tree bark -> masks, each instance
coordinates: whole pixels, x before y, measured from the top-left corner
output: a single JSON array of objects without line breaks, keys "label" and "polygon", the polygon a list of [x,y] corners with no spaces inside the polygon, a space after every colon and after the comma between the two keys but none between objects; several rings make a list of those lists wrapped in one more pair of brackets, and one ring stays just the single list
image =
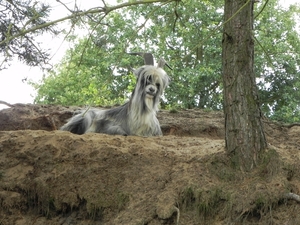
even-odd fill
[{"label": "tree bark", "polygon": [[249,171],[258,164],[259,155],[266,149],[267,144],[263,128],[258,96],[258,92],[255,80],[254,65],[254,41],[252,37],[253,25],[253,8],[254,0],[225,0],[224,20],[225,18],[222,44],[223,64],[224,103],[225,125],[225,134],[226,150],[230,157],[232,165],[244,171]]}]

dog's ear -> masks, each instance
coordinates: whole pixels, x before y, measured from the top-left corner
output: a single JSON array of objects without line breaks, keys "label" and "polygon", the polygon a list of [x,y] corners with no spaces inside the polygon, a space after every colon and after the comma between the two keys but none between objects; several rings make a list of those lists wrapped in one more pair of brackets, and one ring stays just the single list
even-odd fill
[{"label": "dog's ear", "polygon": [[157,67],[160,68],[164,68],[164,66],[166,66],[170,69],[172,70],[172,69],[163,58],[159,58],[161,59],[158,61]]},{"label": "dog's ear", "polygon": [[[157,67],[158,68],[164,69],[162,68],[165,66],[166,66],[170,69],[172,70],[172,69],[162,57],[158,62]],[[163,76],[163,82],[164,86],[163,89],[167,87],[170,82],[170,77],[166,75],[168,74],[165,73],[165,70],[164,72],[166,76]]]},{"label": "dog's ear", "polygon": [[144,70],[144,66],[143,66],[139,68],[134,70],[133,73],[138,79],[140,73],[141,73],[142,70]]},{"label": "dog's ear", "polygon": [[[153,53],[151,53],[135,52],[133,53],[129,53],[127,54],[134,55],[138,55],[144,58],[144,64],[147,65],[152,65],[153,67],[154,63],[154,58],[152,54]],[[141,67],[133,71],[133,72],[137,78],[143,69],[144,71],[144,66]]]},{"label": "dog's ear", "polygon": [[134,53],[129,53],[127,54],[134,55],[138,55],[144,58],[144,64],[147,65],[152,65],[153,67],[154,63],[154,58],[152,54],[153,53],[145,53],[141,52],[138,52]]}]

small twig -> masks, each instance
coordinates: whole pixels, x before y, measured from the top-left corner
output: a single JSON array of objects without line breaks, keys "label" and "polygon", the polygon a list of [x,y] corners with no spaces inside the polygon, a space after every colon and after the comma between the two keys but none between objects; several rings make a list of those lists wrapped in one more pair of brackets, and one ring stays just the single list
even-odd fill
[{"label": "small twig", "polygon": [[180,212],[179,208],[175,207],[175,209],[177,212],[177,216],[176,225],[179,225],[180,216]]},{"label": "small twig", "polygon": [[[76,11],[72,10],[69,8],[68,7],[68,6],[59,0],[55,0],[64,6],[68,11],[72,13],[76,13]],[[77,7],[78,6],[74,7],[77,8]]]},{"label": "small twig", "polygon": [[284,199],[285,198],[289,200],[294,200],[298,203],[300,203],[300,196],[296,194],[289,192],[291,193],[287,193],[284,195]]},{"label": "small twig", "polygon": [[260,11],[258,13],[254,18],[255,19],[261,14],[267,5],[269,1],[270,0],[267,0]]},{"label": "small twig", "polygon": [[103,6],[104,4],[104,9],[107,7],[106,2],[103,0],[102,0]]},{"label": "small twig", "polygon": [[88,112],[91,107],[89,105],[88,107],[82,115],[83,118],[87,112]]},{"label": "small twig", "polygon": [[0,100],[0,104],[2,104],[6,105],[10,107],[14,107],[15,106],[4,101]]}]

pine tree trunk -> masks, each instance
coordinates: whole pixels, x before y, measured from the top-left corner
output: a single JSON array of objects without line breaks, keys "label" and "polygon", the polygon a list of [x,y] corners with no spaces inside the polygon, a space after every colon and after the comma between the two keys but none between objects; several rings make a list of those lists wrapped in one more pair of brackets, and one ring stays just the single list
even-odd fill
[{"label": "pine tree trunk", "polygon": [[253,8],[254,0],[225,0],[225,11],[224,9],[225,20],[223,38],[223,73],[224,95],[225,131],[226,150],[230,157],[233,165],[247,172],[257,165],[259,156],[267,146],[262,124],[261,119],[261,112],[259,106],[258,93],[255,80],[254,65],[254,41],[252,37],[253,25]]}]

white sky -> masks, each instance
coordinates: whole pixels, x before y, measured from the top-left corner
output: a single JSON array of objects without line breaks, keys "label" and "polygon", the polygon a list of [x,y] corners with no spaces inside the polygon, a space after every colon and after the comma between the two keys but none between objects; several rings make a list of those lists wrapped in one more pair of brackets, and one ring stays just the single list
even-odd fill
[{"label": "white sky", "polygon": [[[26,65],[14,60],[9,68],[4,70],[0,71],[0,100],[5,101],[11,104],[20,103],[32,103],[35,95],[35,90],[29,85],[25,82],[22,82],[22,79],[26,78],[30,80],[37,81],[41,79],[43,72],[39,68],[26,66]],[[51,63],[54,64],[58,63],[63,56],[65,52],[68,47],[69,43],[62,41],[63,36],[54,38],[48,35],[43,37],[43,45],[52,49],[50,51],[52,58]],[[68,15],[68,11],[59,3],[55,1],[51,0],[43,0],[46,2],[51,2],[51,5],[54,9],[51,15],[51,19],[57,19],[62,17]],[[102,0],[84,1],[83,7],[81,7],[80,1],[77,1],[77,5],[82,9],[87,9],[93,7],[102,5]],[[287,6],[290,4],[298,2],[298,0],[281,0],[282,6]],[[65,2],[69,8],[73,8],[75,1],[73,0],[65,0],[61,2]],[[114,0],[106,0],[107,3],[113,4]],[[7,107],[7,106],[0,104],[0,110]]]}]

